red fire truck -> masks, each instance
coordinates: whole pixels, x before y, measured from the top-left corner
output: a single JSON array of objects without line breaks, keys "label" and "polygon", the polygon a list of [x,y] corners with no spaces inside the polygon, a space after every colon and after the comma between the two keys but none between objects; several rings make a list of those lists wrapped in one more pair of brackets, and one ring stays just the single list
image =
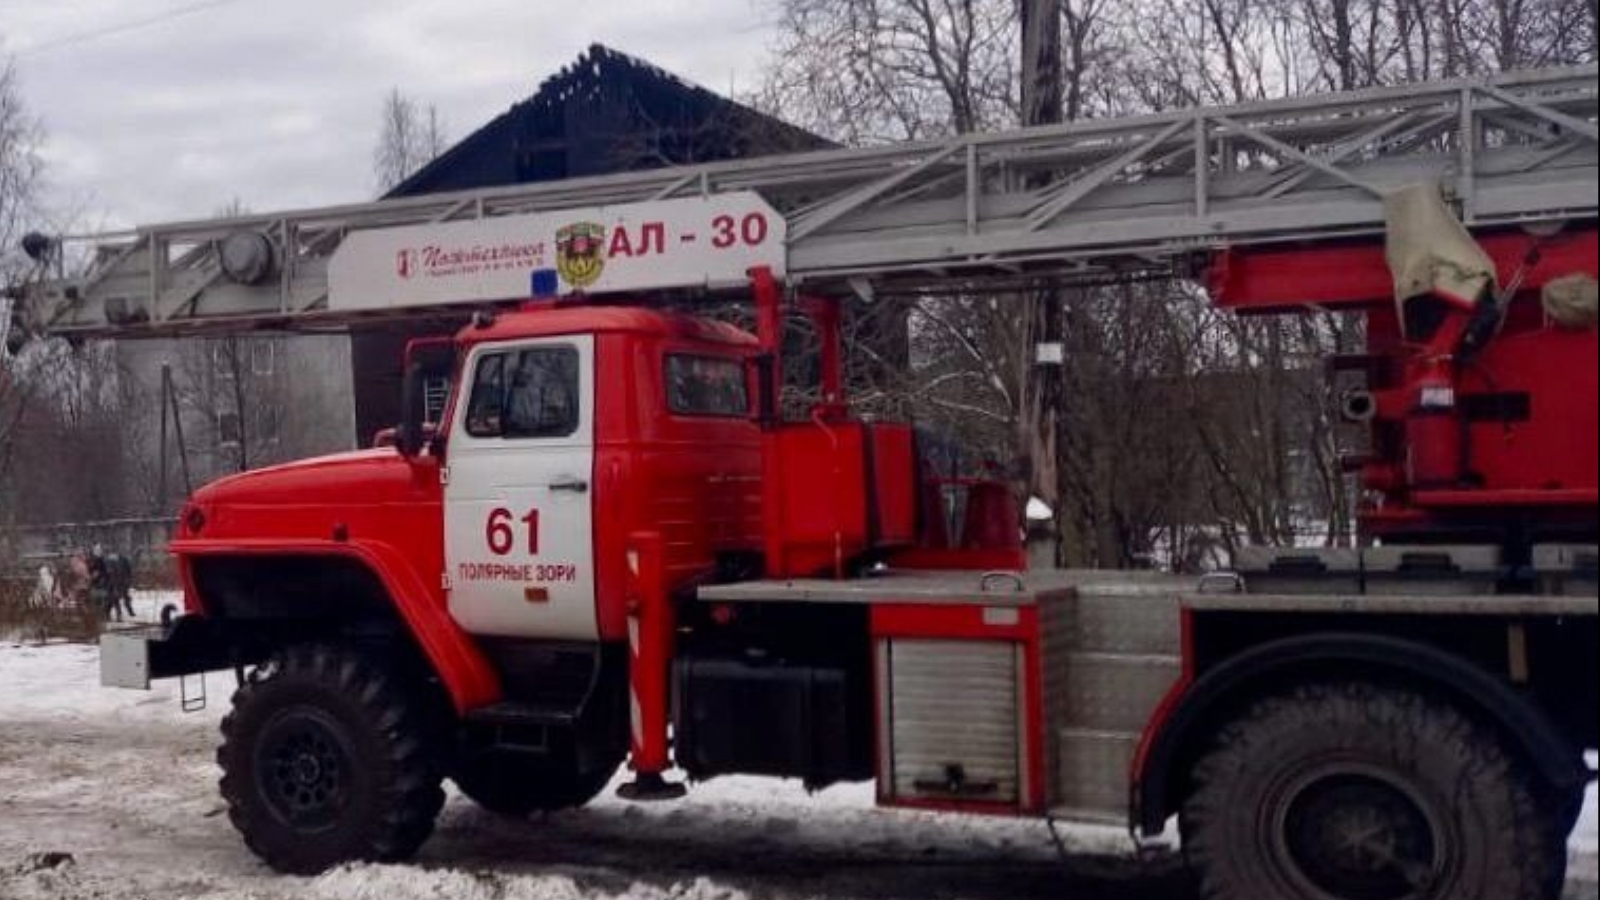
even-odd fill
[{"label": "red fire truck", "polygon": [[[1176,823],[1207,897],[1231,900],[1547,900],[1558,895],[1596,736],[1596,329],[1556,321],[1539,304],[1548,283],[1596,271],[1593,227],[1552,237],[1505,231],[1475,246],[1426,241],[1434,256],[1467,261],[1396,309],[1383,247],[1365,243],[1218,255],[1210,271],[1217,302],[1245,313],[1283,311],[1285,299],[1368,312],[1370,352],[1339,364],[1369,375],[1345,412],[1373,424],[1373,454],[1359,462],[1379,502],[1364,525],[1382,544],[1349,551],[1262,551],[1201,582],[1152,574],[1027,570],[1010,485],[930,476],[911,425],[853,418],[842,377],[838,298],[806,296],[782,283],[783,220],[753,193],[351,234],[333,257],[331,295],[362,309],[518,290],[536,299],[483,310],[456,336],[407,348],[403,422],[372,449],[266,468],[210,483],[186,502],[174,544],[188,612],[158,631],[113,632],[103,643],[104,680],[119,685],[230,667],[240,676],[218,754],[229,815],[250,849],[279,870],[306,874],[348,859],[403,860],[427,840],[449,779],[483,807],[512,816],[585,804],[626,764],[625,798],[668,801],[695,781],[736,773],[801,779],[808,787],[872,780],[884,806],[1125,824],[1145,836]],[[784,321],[809,316],[820,338],[818,400],[801,416],[782,415]],[[652,289],[740,284],[755,332],[658,305]],[[438,380],[452,385],[442,409],[425,401]]]}]

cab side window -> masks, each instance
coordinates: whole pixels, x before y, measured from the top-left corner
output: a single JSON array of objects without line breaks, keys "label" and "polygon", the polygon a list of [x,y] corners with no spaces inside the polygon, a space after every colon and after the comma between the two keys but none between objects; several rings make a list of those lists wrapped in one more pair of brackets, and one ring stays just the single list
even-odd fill
[{"label": "cab side window", "polygon": [[571,346],[546,346],[485,354],[477,361],[465,426],[472,437],[532,438],[566,437],[576,432],[579,415],[578,353]]},{"label": "cab side window", "polygon": [[665,378],[669,411],[685,415],[743,417],[749,414],[749,401],[743,364],[738,360],[720,357],[686,354],[668,354],[665,361]]}]

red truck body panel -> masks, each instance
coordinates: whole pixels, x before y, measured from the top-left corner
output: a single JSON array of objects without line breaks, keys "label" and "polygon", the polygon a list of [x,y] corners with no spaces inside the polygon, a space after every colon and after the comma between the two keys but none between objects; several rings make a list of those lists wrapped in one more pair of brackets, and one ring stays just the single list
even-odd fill
[{"label": "red truck body panel", "polygon": [[[1363,530],[1368,537],[1385,538],[1472,533],[1522,514],[1535,519],[1549,536],[1591,533],[1600,490],[1594,465],[1600,422],[1594,402],[1600,355],[1594,328],[1565,328],[1547,319],[1539,291],[1548,281],[1572,274],[1597,275],[1597,231],[1586,226],[1545,237],[1514,230],[1484,235],[1478,241],[1497,269],[1503,318],[1475,352],[1457,352],[1461,337],[1475,328],[1473,304],[1445,304],[1445,320],[1427,342],[1403,334],[1393,297],[1394,286],[1381,243],[1365,243],[1237,249],[1216,254],[1208,274],[1208,287],[1218,307],[1242,313],[1275,313],[1312,309],[1354,311],[1365,316],[1368,387],[1375,401],[1371,452],[1359,463],[1365,487],[1383,499],[1362,509]],[[1421,396],[1451,396],[1445,407],[1420,409]]]}]

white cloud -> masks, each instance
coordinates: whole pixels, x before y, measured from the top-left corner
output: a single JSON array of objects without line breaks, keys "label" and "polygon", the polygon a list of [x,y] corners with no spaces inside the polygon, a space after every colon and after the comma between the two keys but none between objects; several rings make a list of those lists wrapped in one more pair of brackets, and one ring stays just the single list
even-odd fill
[{"label": "white cloud", "polygon": [[60,0],[52,5],[0,2],[0,48],[16,54],[26,100],[46,123],[49,180],[58,205],[94,227],[205,217],[235,197],[259,211],[354,201],[373,194],[371,156],[381,98],[391,86],[440,108],[455,140],[535,91],[541,80],[575,59],[590,43],[603,43],[721,92],[754,88],[770,41],[765,0],[660,0],[648,3],[582,3],[517,0],[386,0],[240,0],[137,29],[31,53],[28,48],[192,5],[179,0],[132,4],[116,0]]}]

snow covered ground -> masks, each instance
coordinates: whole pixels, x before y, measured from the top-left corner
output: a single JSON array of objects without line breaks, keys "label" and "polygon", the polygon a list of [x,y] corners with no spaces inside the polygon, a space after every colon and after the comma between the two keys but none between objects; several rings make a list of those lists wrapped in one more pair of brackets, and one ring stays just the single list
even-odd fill
[{"label": "snow covered ground", "polygon": [[[608,793],[590,807],[517,824],[497,819],[452,795],[436,834],[413,865],[351,866],[311,879],[277,876],[248,854],[227,822],[215,786],[214,743],[232,679],[212,678],[209,708],[188,716],[178,710],[175,684],[164,683],[148,693],[100,689],[95,648],[75,644],[24,645],[0,639],[0,900],[614,900],[882,900],[956,898],[981,900],[1190,900],[1171,854],[1136,861],[1123,834],[1111,829],[1069,829],[1070,858],[1062,865],[1042,824],[876,810],[869,788],[852,786],[808,796],[797,785],[734,777],[697,786],[685,801],[657,806],[626,805]],[[1594,790],[1574,840],[1574,864],[1567,900],[1597,900]],[[139,596],[140,618],[154,618],[161,595]]]}]

